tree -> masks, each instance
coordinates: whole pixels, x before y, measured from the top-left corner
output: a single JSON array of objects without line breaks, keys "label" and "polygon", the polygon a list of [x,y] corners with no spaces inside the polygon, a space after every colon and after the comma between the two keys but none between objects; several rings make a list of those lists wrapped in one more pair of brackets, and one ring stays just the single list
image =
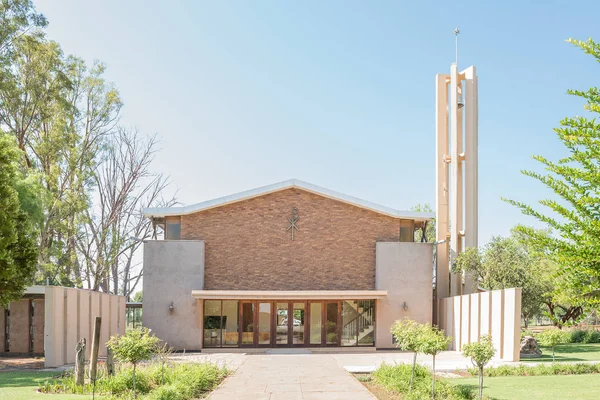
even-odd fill
[{"label": "tree", "polygon": [[463,355],[470,358],[475,366],[478,368],[479,382],[479,399],[482,400],[483,382],[483,373],[485,365],[492,359],[495,354],[495,349],[492,342],[491,335],[483,335],[478,342],[469,343],[463,346]]},{"label": "tree", "polygon": [[32,0],[3,0],[0,4],[0,63],[5,63],[7,58],[11,56],[15,40],[28,33],[35,33],[40,34],[39,29],[47,26],[47,20],[43,15],[36,12]]},{"label": "tree", "polygon": [[537,335],[537,339],[541,345],[552,348],[552,355],[553,363],[555,360],[555,347],[560,344],[568,343],[570,337],[570,333],[561,330],[556,328],[552,328],[543,331]]},{"label": "tree", "polygon": [[[586,91],[576,90],[568,90],[568,94],[585,100],[584,110],[592,115],[568,117],[560,121],[560,127],[555,129],[558,138],[568,151],[569,155],[554,162],[540,155],[533,158],[545,167],[546,173],[522,171],[524,175],[531,177],[553,191],[554,197],[538,201],[547,212],[540,211],[527,204],[513,200],[506,200],[522,210],[523,214],[533,216],[553,230],[553,235],[541,235],[531,228],[523,230],[536,246],[546,250],[557,264],[560,285],[570,297],[570,301],[574,304],[597,306],[600,304],[600,236],[600,124],[595,119],[600,111],[600,89],[593,87]],[[600,62],[600,45],[591,39],[586,42],[571,39],[567,40]]]},{"label": "tree", "polygon": [[115,358],[122,362],[127,362],[133,364],[133,382],[134,398],[137,398],[135,379],[136,367],[139,362],[150,359],[156,352],[160,339],[152,334],[150,329],[146,328],[130,329],[123,336],[116,335],[110,338],[107,345],[114,353]]},{"label": "tree", "polygon": [[419,336],[419,352],[433,356],[432,357],[432,392],[431,390],[432,399],[435,399],[435,360],[438,353],[442,351],[447,350],[451,340],[451,337],[445,335],[444,331],[439,330],[436,326],[427,326],[421,333]]},{"label": "tree", "polygon": [[41,207],[37,199],[37,186],[35,182],[22,176],[19,169],[20,161],[22,161],[21,153],[14,142],[13,138],[0,131],[0,305],[5,307],[12,301],[21,297],[26,287],[32,283],[36,267],[36,248],[37,224],[41,215]]},{"label": "tree", "polygon": [[141,270],[133,278],[131,274],[134,270],[134,254],[144,240],[150,238],[152,234],[151,221],[142,214],[142,208],[169,206],[175,204],[175,198],[165,201],[161,196],[168,183],[167,177],[149,170],[156,151],[157,138],[143,138],[135,131],[119,129],[106,144],[103,160],[98,166],[92,178],[95,185],[99,205],[95,208],[85,209],[77,244],[84,267],[83,276],[90,288],[109,292],[112,283],[112,292],[128,297],[133,294],[142,276]]},{"label": "tree", "polygon": [[391,327],[391,331],[396,341],[396,345],[400,350],[405,351],[414,352],[413,357],[412,370],[409,388],[412,389],[415,373],[417,356],[421,342],[421,333],[428,329],[428,325],[424,324],[420,324],[408,318],[396,321]]},{"label": "tree", "polygon": [[133,295],[133,301],[136,302],[143,302],[143,291],[141,290],[137,292]]},{"label": "tree", "polygon": [[530,254],[527,249],[514,235],[507,238],[497,236],[492,238],[483,248],[468,248],[458,256],[453,267],[453,272],[462,272],[471,274],[477,278],[479,285],[488,290],[494,290],[518,287],[522,288],[522,316],[527,324],[529,319],[540,314],[545,294],[550,290],[548,279],[547,264],[544,258]]},{"label": "tree", "polygon": [[[415,242],[426,242],[433,243],[436,241],[435,218],[430,221],[425,221],[422,226],[415,230]],[[411,211],[420,212],[433,212],[433,210],[429,204],[418,204],[410,209]]]}]

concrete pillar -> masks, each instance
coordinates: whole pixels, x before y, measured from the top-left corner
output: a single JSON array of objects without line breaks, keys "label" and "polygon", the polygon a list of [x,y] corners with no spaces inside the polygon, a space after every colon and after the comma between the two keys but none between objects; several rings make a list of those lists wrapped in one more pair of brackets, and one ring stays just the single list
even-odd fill
[{"label": "concrete pillar", "polygon": [[480,336],[482,336],[490,333],[491,313],[492,312],[491,307],[491,292],[483,292],[479,294],[480,308]]},{"label": "concrete pillar", "polygon": [[[460,232],[462,225],[462,190],[462,170],[460,155],[462,152],[462,134],[458,104],[459,87],[460,83],[458,71],[456,64],[452,64],[450,76],[449,104],[450,114],[449,118],[450,122],[450,148],[451,164],[450,187],[450,202],[451,206],[450,211],[450,265],[454,261],[460,252],[461,246]],[[460,274],[450,274],[450,295],[454,296],[462,294],[462,278]]]},{"label": "concrete pillar", "polygon": [[470,336],[471,330],[472,319],[471,318],[471,299],[469,295],[460,296],[462,304],[461,311],[461,338],[460,345],[456,350],[461,351],[463,346],[471,342]]},{"label": "concrete pillar", "polygon": [[79,294],[79,290],[72,288],[65,289],[66,298],[65,310],[66,308],[66,316],[65,320],[66,328],[65,332],[66,344],[66,358],[67,362],[76,359],[76,347],[79,340],[79,316],[78,312]]},{"label": "concrete pillar", "polygon": [[480,298],[478,293],[468,295],[470,299],[470,317],[471,321],[470,334],[469,338],[470,342],[477,342],[480,337],[480,325],[481,317]]},{"label": "concrete pillar", "polygon": [[[477,81],[476,70],[473,65],[464,71],[465,79],[464,89],[465,113],[465,159],[464,163],[465,177],[465,248],[478,247],[478,104]],[[476,277],[468,275],[465,278],[465,285],[464,289],[465,293],[475,293],[477,289]]]},{"label": "concrete pillar", "polygon": [[64,305],[65,307],[64,288],[60,287],[46,286],[45,293],[45,326],[44,337],[45,359],[45,367],[52,367],[60,366],[65,364],[65,331],[64,333],[65,320]]},{"label": "concrete pillar", "polygon": [[521,311],[521,288],[504,289],[504,313],[503,317],[504,323],[503,328],[504,346],[502,358],[506,361],[519,361],[520,357],[520,333]]},{"label": "concrete pillar", "polygon": [[496,353],[495,357],[502,359],[504,355],[503,351],[504,331],[504,291],[502,290],[491,291],[491,301],[492,303],[491,308],[492,312],[491,313],[490,332],[492,336],[492,341],[496,349]]},{"label": "concrete pillar", "polygon": [[436,241],[446,241],[437,245],[436,280],[436,290],[437,298],[440,299],[449,296],[449,277],[448,236],[449,228],[448,224],[449,212],[449,168],[445,158],[449,155],[448,124],[448,113],[447,109],[448,93],[448,86],[447,81],[450,75],[444,74],[437,74],[436,77]]},{"label": "concrete pillar", "polygon": [[454,318],[453,328],[452,345],[454,350],[460,351],[461,347],[462,340],[461,336],[462,332],[462,324],[463,320],[462,315],[462,296],[452,296],[453,304],[453,320]]}]

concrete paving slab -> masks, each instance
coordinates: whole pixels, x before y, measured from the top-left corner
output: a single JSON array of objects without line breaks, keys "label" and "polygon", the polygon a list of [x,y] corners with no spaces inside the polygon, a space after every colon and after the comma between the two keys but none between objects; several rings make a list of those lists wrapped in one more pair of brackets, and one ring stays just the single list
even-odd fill
[{"label": "concrete paving slab", "polygon": [[264,354],[248,356],[232,375],[225,380],[207,399],[214,400],[229,399],[250,400],[261,399],[278,400],[329,399],[333,400],[340,399],[372,400],[376,398],[361,384],[338,364],[331,354]]}]

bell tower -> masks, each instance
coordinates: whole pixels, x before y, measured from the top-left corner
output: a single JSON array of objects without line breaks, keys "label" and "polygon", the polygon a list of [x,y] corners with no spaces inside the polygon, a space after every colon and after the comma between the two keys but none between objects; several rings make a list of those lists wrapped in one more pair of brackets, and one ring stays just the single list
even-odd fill
[{"label": "bell tower", "polygon": [[438,299],[450,296],[473,293],[477,291],[476,281],[472,277],[451,273],[451,266],[463,249],[478,246],[478,109],[476,69],[473,65],[460,72],[458,68],[458,29],[456,29],[457,59],[450,67],[450,74],[436,74],[436,238],[437,242],[436,287]]}]

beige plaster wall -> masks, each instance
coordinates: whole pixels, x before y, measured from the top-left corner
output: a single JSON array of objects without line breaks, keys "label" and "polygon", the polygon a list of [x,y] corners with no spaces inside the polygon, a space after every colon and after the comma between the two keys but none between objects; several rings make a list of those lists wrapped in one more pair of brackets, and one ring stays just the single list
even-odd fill
[{"label": "beige plaster wall", "polygon": [[[45,361],[46,367],[54,367],[75,362],[75,349],[78,342],[81,338],[85,338],[87,344],[86,359],[90,358],[93,330],[93,325],[96,316],[100,316],[102,320],[101,329],[101,338],[99,352],[101,356],[106,355],[106,342],[111,336],[125,333],[125,297],[79,289],[50,286],[45,287],[45,297],[44,318],[45,322],[44,335]],[[111,302],[116,303],[117,313],[112,313],[109,306]]]},{"label": "beige plaster wall", "polygon": [[446,298],[438,300],[439,317],[439,325],[447,334],[452,336],[451,350],[461,350],[464,344],[478,341],[483,334],[491,334],[496,352],[496,358],[506,361],[519,361],[520,324],[521,306],[521,288],[498,290]]},{"label": "beige plaster wall", "polygon": [[[419,322],[424,323],[432,321],[432,309],[433,293],[432,289],[433,269],[433,245],[429,243],[413,243],[380,242],[376,243],[376,290],[388,290],[388,298],[377,300],[376,306],[376,348],[394,348],[390,328],[394,321],[407,317]],[[403,309],[403,302],[407,303],[407,310]]]},{"label": "beige plaster wall", "polygon": [[[197,350],[201,349],[201,321],[202,303],[191,297],[191,291],[195,289],[200,290],[204,289],[204,263],[205,247],[203,241],[182,241],[149,241],[144,243],[143,318],[143,325],[153,330],[155,335],[177,349]],[[169,306],[173,302],[174,311],[170,312]]]}]

